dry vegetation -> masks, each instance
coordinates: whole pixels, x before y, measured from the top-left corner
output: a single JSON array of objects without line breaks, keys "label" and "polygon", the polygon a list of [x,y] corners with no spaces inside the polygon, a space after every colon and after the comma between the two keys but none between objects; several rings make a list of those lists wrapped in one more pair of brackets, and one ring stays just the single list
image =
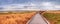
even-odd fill
[{"label": "dry vegetation", "polygon": [[7,13],[0,13],[0,24],[26,24],[30,19],[30,18],[36,14],[36,12],[11,12]]},{"label": "dry vegetation", "polygon": [[60,24],[60,11],[45,11],[42,15],[52,24]]}]

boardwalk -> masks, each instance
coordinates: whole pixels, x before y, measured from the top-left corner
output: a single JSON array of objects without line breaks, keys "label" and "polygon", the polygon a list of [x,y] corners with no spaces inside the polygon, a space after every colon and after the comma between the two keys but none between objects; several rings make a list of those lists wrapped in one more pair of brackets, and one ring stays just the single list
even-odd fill
[{"label": "boardwalk", "polygon": [[33,18],[29,24],[47,24],[43,19],[41,16],[42,15],[36,14],[34,18],[33,16]]}]

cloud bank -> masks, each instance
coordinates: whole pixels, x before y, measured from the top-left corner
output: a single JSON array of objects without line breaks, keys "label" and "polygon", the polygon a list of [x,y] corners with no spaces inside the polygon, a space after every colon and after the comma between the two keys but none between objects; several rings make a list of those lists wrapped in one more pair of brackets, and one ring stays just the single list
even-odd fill
[{"label": "cloud bank", "polygon": [[[0,10],[21,10],[22,9],[22,10],[60,10],[60,3],[59,3],[60,1],[58,0],[56,2],[55,0],[31,0],[29,1],[29,0],[24,1],[24,0],[17,0],[17,1],[15,0],[15,3],[14,0],[11,0],[11,1],[7,0],[7,2],[4,1],[2,1],[0,5]],[[4,4],[4,3],[6,3]],[[7,2],[8,2],[8,3]]]}]

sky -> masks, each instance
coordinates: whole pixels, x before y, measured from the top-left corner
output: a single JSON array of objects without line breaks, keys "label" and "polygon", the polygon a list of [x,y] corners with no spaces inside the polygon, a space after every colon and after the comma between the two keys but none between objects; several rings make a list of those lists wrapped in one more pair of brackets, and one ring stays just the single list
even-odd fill
[{"label": "sky", "polygon": [[[4,8],[4,9],[7,9],[8,8],[8,9],[11,9],[11,8],[26,8],[27,7],[27,8],[30,8],[31,7],[33,9],[35,8],[35,9],[37,8],[37,9],[40,9],[42,10],[45,9],[45,10],[50,10],[50,9],[59,9],[60,10],[60,0],[0,0],[0,10],[2,10]],[[30,6],[30,7],[29,6]]]},{"label": "sky", "polygon": [[4,5],[11,4],[24,4],[33,3],[37,4],[36,3],[38,4],[44,2],[51,2],[56,3],[54,4],[60,4],[59,1],[60,3],[60,0],[0,0],[0,5]]}]

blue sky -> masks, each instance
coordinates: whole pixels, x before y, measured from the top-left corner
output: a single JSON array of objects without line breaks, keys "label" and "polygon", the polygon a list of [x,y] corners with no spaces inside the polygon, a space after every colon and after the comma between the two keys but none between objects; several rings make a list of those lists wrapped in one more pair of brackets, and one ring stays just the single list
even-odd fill
[{"label": "blue sky", "polygon": [[26,3],[31,2],[31,0],[0,0],[0,5],[12,4],[21,4],[24,3],[22,4]]},{"label": "blue sky", "polygon": [[33,3],[38,3],[38,4],[42,2],[55,2],[56,4],[60,4],[60,0],[0,0],[0,5],[12,4],[22,4],[26,3],[26,4],[30,2]]},{"label": "blue sky", "polygon": [[[21,8],[22,8],[25,6],[36,6],[37,8],[37,6],[42,9],[48,9],[46,8],[52,9],[56,8],[54,9],[60,9],[60,0],[0,0],[0,9],[5,8],[18,8],[16,7]],[[22,6],[23,6],[23,7],[19,7]],[[54,6],[54,7],[53,8],[53,6]]]}]

